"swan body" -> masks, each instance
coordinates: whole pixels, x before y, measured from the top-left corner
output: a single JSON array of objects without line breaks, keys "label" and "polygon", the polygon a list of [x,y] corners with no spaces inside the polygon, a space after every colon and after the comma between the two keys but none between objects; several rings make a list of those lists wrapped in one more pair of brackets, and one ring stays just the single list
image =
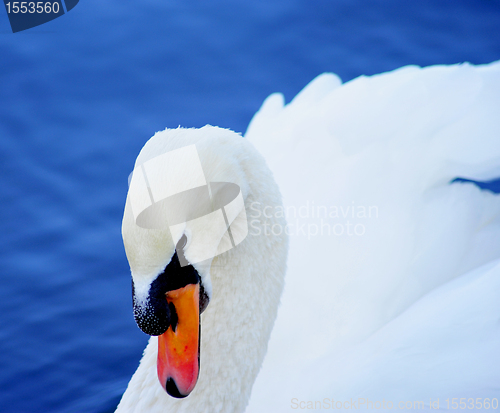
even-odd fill
[{"label": "swan body", "polygon": [[[153,336],[118,408],[118,412],[278,412],[330,406],[353,400],[391,401],[393,410],[400,401],[422,400],[427,409],[439,397],[443,409],[446,398],[463,397],[500,398],[500,370],[496,356],[500,343],[500,281],[500,198],[469,183],[450,182],[457,177],[488,181],[500,176],[500,122],[500,62],[482,66],[464,65],[404,68],[380,75],[360,78],[344,84],[333,74],[320,75],[287,105],[280,94],[271,95],[255,115],[243,139],[219,129],[163,131],[154,136],[139,155],[138,162],[163,151],[159,146],[206,141],[211,143],[199,155],[210,180],[223,181],[232,178],[243,190],[250,231],[257,234],[213,261],[210,271],[200,271],[213,296],[202,318],[201,370],[198,385],[189,397],[179,400],[168,397],[156,378],[156,340]],[[126,233],[135,231],[127,205],[124,217],[124,239],[133,275],[150,281],[169,261],[176,241],[161,233],[144,238]],[[286,286],[272,334],[271,330],[283,284],[288,235],[290,242]],[[134,264],[133,249],[140,249],[142,261]],[[284,199],[281,205],[278,186]]]}]

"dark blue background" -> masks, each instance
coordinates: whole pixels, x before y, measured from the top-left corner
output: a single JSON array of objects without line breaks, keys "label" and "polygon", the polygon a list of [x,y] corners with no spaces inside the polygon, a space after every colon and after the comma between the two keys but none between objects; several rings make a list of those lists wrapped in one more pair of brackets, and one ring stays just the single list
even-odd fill
[{"label": "dark blue background", "polygon": [[478,64],[500,59],[500,0],[343,0],[171,1],[167,0],[109,1],[83,0],[70,13],[39,27],[12,35],[6,13],[0,10],[0,269],[0,412],[112,412],[137,365],[148,338],[136,328],[132,317],[130,275],[119,232],[127,187],[127,179],[140,148],[154,132],[171,126],[199,127],[208,123],[244,132],[253,114],[271,92],[282,91],[288,101],[317,75],[328,70],[339,74],[344,81],[394,69],[404,65],[450,64],[467,61]]}]

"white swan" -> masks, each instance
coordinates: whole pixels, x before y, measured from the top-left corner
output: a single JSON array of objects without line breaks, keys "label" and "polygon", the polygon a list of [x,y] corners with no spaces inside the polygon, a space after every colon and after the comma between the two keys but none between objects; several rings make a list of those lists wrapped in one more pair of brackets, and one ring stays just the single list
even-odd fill
[{"label": "white swan", "polygon": [[[201,317],[200,377],[189,397],[182,399],[170,397],[160,383],[157,373],[158,337],[151,338],[140,364],[120,402],[116,412],[242,412],[246,407],[253,383],[262,363],[283,287],[287,249],[286,235],[271,236],[253,231],[237,246],[211,260],[198,264],[191,240],[206,228],[197,228],[194,221],[188,222],[182,233],[172,235],[169,229],[144,229],[135,224],[129,192],[122,227],[125,248],[131,268],[136,296],[142,294],[146,297],[136,299],[146,301],[152,285],[170,262],[175,252],[174,247],[184,233],[188,238],[184,251],[185,257],[199,273],[203,287],[210,297],[208,307]],[[257,202],[274,207],[282,205],[279,191],[264,160],[247,140],[228,130],[207,126],[200,129],[178,129],[159,132],[148,141],[137,159],[136,168],[163,153],[195,144],[206,182],[231,182],[240,186],[245,205]],[[285,225],[284,218],[273,217],[262,220],[260,225]],[[149,180],[168,179],[168,175],[158,172],[159,176],[148,175]],[[146,323],[153,317],[145,315]],[[180,315],[178,329],[183,322]],[[194,165],[189,165],[187,175]],[[180,179],[189,180],[184,174]]]},{"label": "white swan", "polygon": [[[280,94],[270,96],[252,121],[244,139],[219,129],[161,131],[150,140],[138,158],[137,165],[167,150],[163,146],[172,140],[171,149],[189,143],[217,141],[198,151],[208,180],[236,182],[243,190],[252,235],[244,243],[215,259],[210,273],[200,267],[201,278],[213,295],[202,320],[201,374],[190,397],[173,400],[160,386],[156,372],[157,338],[152,338],[119,406],[118,412],[160,411],[243,412],[252,393],[247,412],[278,412],[313,407],[349,402],[350,398],[390,402],[423,401],[427,407],[439,397],[443,409],[446,398],[499,398],[500,374],[496,353],[500,345],[500,302],[496,293],[500,288],[500,205],[499,198],[470,184],[449,183],[456,176],[487,180],[500,176],[500,124],[496,118],[500,110],[500,63],[482,66],[461,65],[424,68],[410,67],[368,78],[362,77],[343,85],[335,75],[320,75],[286,107]],[[134,225],[127,202],[123,224],[124,240],[134,279],[143,276],[145,287],[164,269],[174,251],[174,241],[159,230],[146,238]],[[290,250],[285,291],[264,364],[252,390],[253,381],[261,365],[282,287],[286,244],[278,190],[265,164],[247,139],[263,154],[280,188],[287,213]]]}]

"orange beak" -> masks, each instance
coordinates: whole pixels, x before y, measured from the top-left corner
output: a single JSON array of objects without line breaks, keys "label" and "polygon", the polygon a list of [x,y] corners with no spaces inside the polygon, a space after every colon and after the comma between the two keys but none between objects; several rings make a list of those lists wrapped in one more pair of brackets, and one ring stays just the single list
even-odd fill
[{"label": "orange beak", "polygon": [[157,367],[158,377],[163,388],[173,397],[182,398],[188,396],[195,386],[199,375],[200,342],[199,286],[199,284],[190,284],[182,288],[167,292],[166,298],[170,308],[175,307],[175,312],[177,316],[177,323],[173,322],[169,327],[167,331],[158,337],[158,350]]}]

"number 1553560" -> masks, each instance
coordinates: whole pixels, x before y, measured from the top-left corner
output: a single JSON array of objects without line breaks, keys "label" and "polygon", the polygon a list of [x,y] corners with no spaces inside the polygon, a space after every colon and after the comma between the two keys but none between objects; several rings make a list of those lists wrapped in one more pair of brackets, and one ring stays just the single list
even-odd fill
[{"label": "number 1553560", "polygon": [[7,13],[15,13],[13,14],[22,13],[22,14],[29,13],[31,14],[36,13],[40,14],[43,13],[47,14],[52,13],[58,14],[60,10],[60,4],[57,2],[20,2],[9,2],[5,4],[7,9]]}]

